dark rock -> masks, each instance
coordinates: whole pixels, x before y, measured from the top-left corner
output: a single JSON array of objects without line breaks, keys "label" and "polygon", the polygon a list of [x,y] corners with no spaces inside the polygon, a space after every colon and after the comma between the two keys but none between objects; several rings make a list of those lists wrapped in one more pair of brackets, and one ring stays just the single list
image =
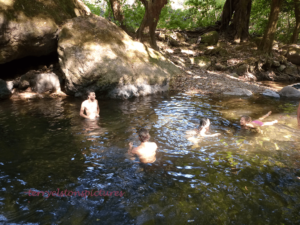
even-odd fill
[{"label": "dark rock", "polygon": [[295,98],[300,98],[300,91],[299,86],[300,88],[300,83],[295,84],[289,85],[281,89],[281,91],[279,91],[280,96],[284,97]]},{"label": "dark rock", "polygon": [[296,54],[292,54],[294,55],[288,55],[287,58],[288,61],[296,65],[299,65],[300,67],[300,55]]},{"label": "dark rock", "polygon": [[298,76],[298,69],[296,65],[290,64],[289,64],[285,70],[284,72],[292,76]]},{"label": "dark rock", "polygon": [[248,66],[249,65],[243,64],[233,70],[236,72],[239,76],[245,75],[244,74],[248,71]]},{"label": "dark rock", "polygon": [[67,0],[63,1],[59,0],[44,1],[32,0],[10,0],[8,1],[1,1],[0,6],[0,64],[6,63],[16,59],[28,56],[42,56],[56,51],[57,41],[57,32],[65,20],[78,16],[91,13],[81,0]]}]

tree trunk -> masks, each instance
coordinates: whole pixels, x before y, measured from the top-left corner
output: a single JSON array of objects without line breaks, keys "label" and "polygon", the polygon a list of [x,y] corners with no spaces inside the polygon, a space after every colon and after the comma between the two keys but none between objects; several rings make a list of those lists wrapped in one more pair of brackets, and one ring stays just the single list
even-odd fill
[{"label": "tree trunk", "polygon": [[271,11],[269,17],[268,25],[261,43],[258,49],[264,52],[270,53],[272,49],[273,41],[275,36],[278,19],[280,11],[281,3],[282,5],[283,0],[272,0],[271,9]]},{"label": "tree trunk", "polygon": [[168,0],[140,0],[143,4],[145,7],[145,14],[142,22],[137,32],[137,37],[140,41],[141,40],[143,35],[143,31],[146,26],[149,26],[150,34],[151,41],[150,42],[151,47],[157,50],[158,50],[158,46],[157,48],[155,33],[156,27],[158,23],[160,14],[163,7],[167,4]]},{"label": "tree trunk", "polygon": [[232,27],[232,31],[234,32],[234,41],[239,43],[247,40],[249,36],[249,27],[251,8],[252,4],[252,0],[241,0],[237,3],[236,7],[232,24],[229,26]]},{"label": "tree trunk", "polygon": [[233,41],[239,42],[247,40],[249,35],[249,25],[251,9],[252,4],[252,0],[226,0],[226,1],[223,8],[221,24],[220,30],[224,32],[229,36],[235,40]]},{"label": "tree trunk", "polygon": [[300,0],[294,0],[295,8],[296,25],[294,29],[293,34],[291,38],[291,42],[292,44],[296,44],[299,36],[300,24]]},{"label": "tree trunk", "polygon": [[127,32],[127,29],[123,22],[124,22],[124,16],[122,10],[121,3],[120,5],[120,0],[109,0],[110,2],[111,7],[113,14],[114,19],[120,23],[120,27],[126,32]]},{"label": "tree trunk", "polygon": [[136,33],[136,36],[139,41],[142,41],[143,33],[145,27],[147,27],[147,10],[145,10],[145,13],[142,21],[141,24]]},{"label": "tree trunk", "polygon": [[221,25],[220,30],[224,31],[228,28],[232,18],[232,16],[238,0],[226,0],[226,1],[223,8],[221,21]]}]

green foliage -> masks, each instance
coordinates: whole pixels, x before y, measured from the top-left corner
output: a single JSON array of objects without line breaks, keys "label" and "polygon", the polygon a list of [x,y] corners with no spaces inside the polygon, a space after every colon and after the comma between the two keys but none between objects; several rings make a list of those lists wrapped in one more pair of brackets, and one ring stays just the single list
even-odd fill
[{"label": "green foliage", "polygon": [[88,2],[84,1],[85,5],[86,4],[93,14],[97,15],[101,15],[101,10],[99,6],[92,4]]},{"label": "green foliage", "polygon": [[[183,9],[173,9],[172,6],[175,0],[170,2],[161,10],[160,19],[158,23],[158,28],[175,29],[193,29],[199,27],[204,27],[215,24],[216,21],[220,20],[224,4],[226,0],[185,0]],[[271,5],[271,0],[253,0],[252,5],[249,30],[250,34],[257,36],[263,36],[268,23]],[[293,0],[285,0],[281,8],[281,12],[279,18],[277,31],[275,39],[283,42],[287,42],[289,41],[295,26],[295,20]],[[145,8],[141,2],[137,0],[131,5],[126,2],[126,0],[121,0],[121,3],[124,16],[124,25],[133,31],[137,30],[141,23],[145,12]],[[98,0],[96,4],[92,4],[85,0],[86,5],[90,8],[93,13],[104,17],[119,25],[118,21],[114,21],[113,14],[110,5],[109,0]]]},{"label": "green foliage", "polygon": [[132,6],[131,6],[127,4],[123,5],[123,11],[125,19],[124,22],[126,26],[135,30],[137,30],[139,27],[141,23],[145,13],[145,9],[143,5],[140,1],[137,0]]},{"label": "green foliage", "polygon": [[[267,26],[270,12],[271,8],[271,0],[254,0],[252,4],[249,32],[258,36],[263,36],[265,30]],[[281,8],[281,12],[279,16],[277,27],[277,31],[275,39],[286,43],[290,40],[295,24],[295,18],[293,0],[285,0]]]},{"label": "green foliage", "polygon": [[258,36],[263,36],[265,30],[267,26],[271,7],[271,1],[269,0],[254,0],[252,4],[252,6],[250,18],[250,22],[249,31],[250,33],[254,33]]}]

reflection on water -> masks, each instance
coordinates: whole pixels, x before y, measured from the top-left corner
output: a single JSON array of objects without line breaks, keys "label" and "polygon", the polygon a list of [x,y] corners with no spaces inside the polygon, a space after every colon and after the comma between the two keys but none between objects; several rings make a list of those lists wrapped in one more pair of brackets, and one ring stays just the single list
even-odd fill
[{"label": "reflection on water", "polygon": [[[0,102],[0,147],[1,151],[0,168],[0,222],[23,224],[31,223],[42,224],[188,224],[299,224],[300,198],[299,194],[300,182],[300,133],[296,126],[296,111],[288,113],[278,106],[287,103],[286,101],[262,97],[244,98],[213,98],[199,95],[193,96],[180,94],[171,96],[154,96],[125,101],[113,100],[99,100],[101,111],[99,120],[87,121],[79,117],[80,101],[75,99],[56,100],[8,101]],[[158,144],[157,161],[146,170],[126,157],[129,141],[133,141],[134,145],[139,145],[137,131],[143,127],[150,130],[151,140]],[[106,196],[90,196],[86,199],[80,196],[64,197],[34,197],[23,194],[30,189],[37,191],[58,190],[84,191],[99,190],[125,192],[124,197]],[[265,121],[279,120],[278,124],[262,128],[261,133],[240,129],[239,121],[242,115],[248,115],[255,119],[271,110],[273,114]],[[212,132],[221,132],[222,136],[205,138],[187,137],[186,132],[197,128],[200,117],[210,118]],[[296,108],[297,102],[290,101],[291,106]]]}]

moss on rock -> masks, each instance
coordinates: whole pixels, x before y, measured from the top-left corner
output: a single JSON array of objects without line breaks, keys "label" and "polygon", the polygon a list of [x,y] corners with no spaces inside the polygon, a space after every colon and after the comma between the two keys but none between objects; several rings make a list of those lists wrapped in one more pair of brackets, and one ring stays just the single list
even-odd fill
[{"label": "moss on rock", "polygon": [[212,32],[205,33],[205,34],[201,36],[201,42],[203,43],[207,43],[209,45],[216,45],[218,43],[219,37],[219,33],[215,31],[210,31]]}]

